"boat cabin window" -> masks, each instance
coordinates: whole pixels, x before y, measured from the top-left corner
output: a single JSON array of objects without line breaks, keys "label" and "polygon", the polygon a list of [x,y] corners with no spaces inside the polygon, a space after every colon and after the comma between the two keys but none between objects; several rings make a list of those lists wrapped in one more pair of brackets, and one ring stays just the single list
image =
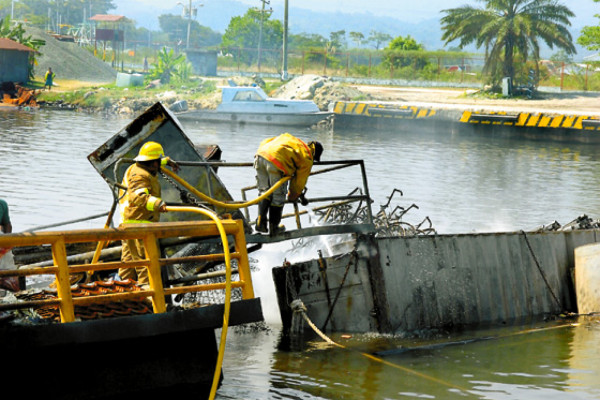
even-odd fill
[{"label": "boat cabin window", "polygon": [[255,91],[247,90],[249,91],[240,91],[236,93],[233,99],[233,101],[264,101],[264,100],[260,95],[260,94]]}]

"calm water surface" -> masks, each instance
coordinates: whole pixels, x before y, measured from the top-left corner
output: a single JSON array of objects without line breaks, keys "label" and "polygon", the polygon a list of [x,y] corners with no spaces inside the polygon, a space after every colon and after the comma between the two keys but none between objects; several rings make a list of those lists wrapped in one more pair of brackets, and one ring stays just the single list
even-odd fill
[{"label": "calm water surface", "polygon": [[[279,333],[279,319],[269,269],[298,255],[283,252],[290,249],[283,245],[264,248],[253,256],[261,266],[254,279],[257,293],[261,297],[270,331],[250,333],[230,331],[224,365],[225,378],[218,399],[441,399],[464,398],[499,399],[600,399],[600,323],[592,318],[558,322],[559,328],[543,323],[450,335],[439,333],[425,339],[369,335],[333,336],[346,350],[324,345],[316,338],[301,352],[283,351]],[[364,159],[375,213],[395,188],[401,190],[404,196],[394,196],[393,203],[406,207],[414,203],[420,208],[409,211],[405,220],[417,223],[428,215],[439,233],[487,232],[532,229],[555,220],[564,225],[583,213],[598,219],[600,208],[600,152],[598,147],[497,139],[462,135],[458,132],[370,131],[321,132],[294,129],[289,132],[307,140],[320,140],[325,146],[324,160]],[[130,118],[112,117],[66,112],[0,112],[0,197],[8,200],[15,232],[108,212],[112,201],[110,190],[85,157],[130,122]],[[204,126],[192,123],[183,125],[190,139],[197,144],[219,144],[225,161],[250,162],[261,139],[282,133],[281,129],[260,127]],[[353,169],[310,178],[308,196],[345,195],[362,184],[359,172]],[[253,170],[222,169],[218,172],[234,197],[240,199],[240,188],[254,184]],[[404,352],[390,350],[477,338],[482,339],[462,344]],[[103,217],[64,228],[96,228],[104,225]],[[382,352],[381,362],[367,358],[362,353]]]}]

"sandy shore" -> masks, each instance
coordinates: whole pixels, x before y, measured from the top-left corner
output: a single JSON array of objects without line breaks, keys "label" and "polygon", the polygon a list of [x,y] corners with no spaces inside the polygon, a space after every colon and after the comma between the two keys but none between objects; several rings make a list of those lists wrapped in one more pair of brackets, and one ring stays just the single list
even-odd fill
[{"label": "sandy shore", "polygon": [[439,108],[500,110],[509,111],[561,113],[567,114],[572,113],[600,116],[600,93],[596,92],[586,93],[582,92],[572,93],[538,93],[535,99],[486,99],[464,95],[474,90],[410,88],[374,86],[357,85],[353,87],[379,101],[398,102],[422,106],[433,106]]}]

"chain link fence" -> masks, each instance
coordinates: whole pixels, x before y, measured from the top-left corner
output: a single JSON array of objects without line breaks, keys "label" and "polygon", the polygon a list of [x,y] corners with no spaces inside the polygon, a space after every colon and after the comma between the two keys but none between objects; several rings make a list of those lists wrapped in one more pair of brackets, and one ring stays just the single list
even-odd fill
[{"label": "chain link fence", "polygon": [[[403,84],[416,86],[483,87],[487,80],[483,72],[485,60],[483,56],[446,52],[418,52],[412,51],[392,53],[385,50],[375,50],[329,51],[324,50],[290,50],[287,56],[287,72],[290,76],[306,74],[314,74],[340,78],[383,81],[393,84]],[[514,85],[530,86],[529,70],[536,70],[536,86],[551,91],[600,91],[600,61],[570,62],[541,60],[536,68],[534,62],[516,63],[516,76]],[[195,48],[195,50],[204,50],[216,52],[218,74],[257,74],[276,77],[282,75],[283,53],[281,49],[231,48],[226,50],[218,48]],[[154,44],[151,48],[131,42],[125,45],[124,60],[125,69],[142,70],[142,61],[145,57],[150,65],[156,61],[160,48],[165,45],[174,49],[176,53],[185,53],[185,46],[180,43],[168,44]]]}]

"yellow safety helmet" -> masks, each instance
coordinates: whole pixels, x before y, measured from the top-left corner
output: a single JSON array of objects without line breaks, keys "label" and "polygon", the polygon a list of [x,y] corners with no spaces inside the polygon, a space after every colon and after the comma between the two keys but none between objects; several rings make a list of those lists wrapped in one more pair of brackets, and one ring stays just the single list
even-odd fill
[{"label": "yellow safety helmet", "polygon": [[138,156],[135,157],[135,161],[147,161],[160,159],[165,156],[163,148],[159,143],[150,141],[144,144],[141,148],[139,152]]}]

